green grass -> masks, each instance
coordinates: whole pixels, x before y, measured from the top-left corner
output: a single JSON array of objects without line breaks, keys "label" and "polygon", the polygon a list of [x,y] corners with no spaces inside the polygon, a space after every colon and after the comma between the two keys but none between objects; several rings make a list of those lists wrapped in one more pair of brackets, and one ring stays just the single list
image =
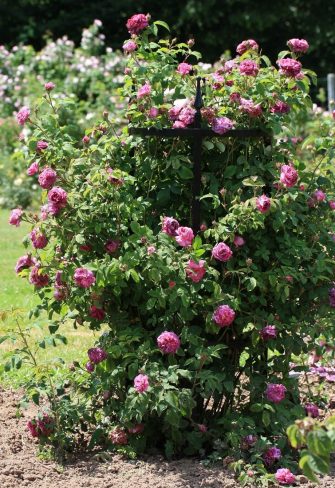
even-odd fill
[{"label": "green grass", "polygon": [[[95,341],[100,333],[95,333],[84,327],[74,330],[72,323],[68,323],[63,326],[57,332],[67,337],[68,343],[55,347],[39,348],[38,343],[44,336],[49,335],[48,322],[45,316],[32,320],[28,318],[28,311],[37,305],[39,300],[28,280],[17,276],[14,270],[15,264],[18,258],[27,252],[22,244],[22,240],[30,230],[29,224],[22,223],[18,229],[8,224],[9,210],[0,210],[0,263],[2,286],[2,291],[0,295],[0,310],[1,314],[0,327],[0,337],[12,332],[16,326],[15,319],[16,311],[14,314],[9,311],[14,310],[19,312],[19,322],[22,329],[34,326],[27,341],[32,348],[37,348],[36,358],[40,366],[48,365],[52,367],[63,368],[75,360],[83,363],[87,361],[86,351]],[[20,346],[20,342],[5,341],[0,346],[0,382],[4,385],[19,386],[25,383],[31,374],[31,367],[25,363],[20,369],[4,372],[4,366],[9,360],[14,349]],[[65,366],[59,366],[58,356],[64,360]]]}]

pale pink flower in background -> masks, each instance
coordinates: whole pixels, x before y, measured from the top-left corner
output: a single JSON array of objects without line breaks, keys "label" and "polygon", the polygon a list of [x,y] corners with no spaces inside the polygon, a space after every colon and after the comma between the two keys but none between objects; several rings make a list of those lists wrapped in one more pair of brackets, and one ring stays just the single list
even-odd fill
[{"label": "pale pink flower in background", "polygon": [[183,62],[178,65],[177,70],[178,73],[184,76],[188,74],[192,71],[193,67],[193,66],[187,63]]},{"label": "pale pink flower in background", "polygon": [[240,55],[244,54],[245,52],[249,50],[258,51],[259,47],[259,46],[255,40],[251,39],[247,40],[242,41],[240,44],[239,43],[236,49],[236,52]]},{"label": "pale pink flower in background", "polygon": [[123,49],[125,53],[129,53],[134,52],[137,48],[137,43],[132,40],[127,40],[123,45]]},{"label": "pale pink flower in background", "polygon": [[148,115],[148,117],[152,119],[157,117],[159,114],[159,109],[155,107],[151,107],[149,110]]},{"label": "pale pink flower in background", "polygon": [[203,278],[206,272],[206,261],[204,260],[200,260],[198,264],[193,260],[189,260],[187,264],[186,273],[187,277],[191,279],[192,281],[196,283],[200,282]]},{"label": "pale pink flower in background", "polygon": [[140,99],[149,96],[151,93],[151,87],[150,83],[147,82],[139,88],[137,92],[137,98]]},{"label": "pale pink flower in background", "polygon": [[238,65],[237,64],[235,60],[229,60],[225,62],[223,68],[225,73],[230,73],[235,69],[236,69]]},{"label": "pale pink flower in background", "polygon": [[20,208],[17,208],[12,210],[9,219],[9,224],[17,227],[20,225],[23,212]]},{"label": "pale pink flower in background", "polygon": [[236,247],[241,247],[245,245],[245,240],[242,236],[236,235],[235,234],[233,242]]},{"label": "pale pink flower in background", "polygon": [[49,82],[45,83],[44,87],[47,92],[48,90],[48,92],[53,90],[54,89],[56,85],[52,82]]},{"label": "pale pink flower in background", "polygon": [[84,137],[83,135],[82,141],[84,144],[88,144],[90,140],[89,136],[85,135]]},{"label": "pale pink flower in background", "polygon": [[150,255],[154,254],[156,251],[156,247],[152,245],[150,246],[148,246],[147,249],[147,254]]},{"label": "pale pink flower in background", "polygon": [[263,194],[256,199],[256,206],[258,210],[262,213],[266,213],[270,208],[271,204],[271,199],[264,194]]},{"label": "pale pink flower in background", "polygon": [[335,210],[335,200],[330,200],[328,203],[330,208],[333,210]]},{"label": "pale pink flower in background", "polygon": [[326,195],[322,190],[318,189],[313,193],[313,197],[316,201],[321,202],[325,200],[326,199]]},{"label": "pale pink flower in background", "polygon": [[239,107],[242,112],[247,113],[250,117],[254,118],[258,117],[263,114],[262,113],[262,108],[260,104],[254,104],[253,100],[249,100],[242,98],[240,98],[240,105]]},{"label": "pale pink flower in background", "polygon": [[185,247],[191,246],[192,242],[194,238],[194,234],[192,229],[188,227],[179,227],[176,232],[176,238],[175,236],[176,241],[180,246]]},{"label": "pale pink flower in background", "polygon": [[39,172],[39,166],[38,162],[33,162],[29,167],[27,170],[27,174],[28,176],[32,176]]},{"label": "pale pink flower in background", "polygon": [[135,390],[139,393],[144,393],[149,387],[149,380],[148,376],[143,374],[138,374],[134,379],[134,386]]},{"label": "pale pink flower in background", "polygon": [[30,116],[30,111],[29,107],[25,106],[23,106],[16,115],[17,122],[22,126],[26,123]]}]

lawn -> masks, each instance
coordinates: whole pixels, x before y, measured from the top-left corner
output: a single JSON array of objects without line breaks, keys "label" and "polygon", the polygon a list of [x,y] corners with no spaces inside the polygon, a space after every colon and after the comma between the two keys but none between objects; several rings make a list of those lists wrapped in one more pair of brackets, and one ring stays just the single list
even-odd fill
[{"label": "lawn", "polygon": [[[28,317],[28,311],[38,303],[38,298],[34,293],[33,287],[29,284],[27,280],[16,276],[14,269],[17,259],[26,252],[22,241],[29,231],[29,226],[23,223],[17,228],[8,224],[9,210],[0,210],[0,257],[2,285],[2,293],[0,293],[0,310],[1,314],[0,329],[0,337],[9,333],[16,327],[15,317],[19,317],[19,323],[22,329],[33,326],[32,332],[28,342],[34,348],[36,341],[41,341],[45,335],[49,335],[47,318],[43,317],[31,321]],[[69,343],[60,345],[55,348],[51,346],[44,349],[38,348],[37,357],[39,365],[57,366],[62,368],[76,359],[82,363],[87,361],[86,351],[95,341],[95,334],[84,327],[75,330],[70,322],[57,332],[67,337]],[[19,343],[14,344],[10,341],[5,341],[0,346],[0,383],[7,385],[18,386],[24,382],[29,376],[31,369],[29,365],[23,365],[20,369],[4,373],[4,366],[10,358],[13,350]],[[59,362],[54,363],[59,356],[64,360],[64,366],[59,366]]]}]

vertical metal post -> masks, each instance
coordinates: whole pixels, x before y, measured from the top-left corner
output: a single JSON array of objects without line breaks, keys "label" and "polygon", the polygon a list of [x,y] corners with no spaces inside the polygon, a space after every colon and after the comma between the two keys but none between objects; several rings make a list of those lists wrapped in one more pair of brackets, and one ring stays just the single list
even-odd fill
[{"label": "vertical metal post", "polygon": [[[200,200],[201,190],[201,170],[202,142],[203,138],[196,133],[193,139],[192,157],[193,155],[193,177],[192,200],[192,227],[194,232],[196,233],[200,230],[201,210]],[[201,78],[197,77],[196,95],[194,105],[196,112],[193,124],[194,128],[201,128],[201,109],[203,106],[201,87]]]},{"label": "vertical metal post", "polygon": [[327,76],[327,93],[328,107],[328,111],[333,111],[335,108],[335,74],[330,72]]}]

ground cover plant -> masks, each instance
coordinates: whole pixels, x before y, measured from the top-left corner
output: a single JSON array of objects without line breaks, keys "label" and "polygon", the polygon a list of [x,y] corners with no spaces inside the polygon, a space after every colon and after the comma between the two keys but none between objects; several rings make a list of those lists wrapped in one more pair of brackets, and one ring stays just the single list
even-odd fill
[{"label": "ground cover plant", "polygon": [[[60,105],[74,111],[73,101],[53,99],[52,88],[34,106],[19,109],[17,122],[33,129],[24,142],[30,174],[43,189],[40,213],[23,212],[19,207],[11,212],[10,223],[19,227],[21,220],[31,224],[26,254],[17,261],[16,272],[29,280],[41,300],[30,316],[46,312],[54,334],[63,322],[72,319],[76,328],[84,326],[95,330],[108,323],[108,329],[87,352],[87,366],[73,364],[72,388],[50,389],[43,379],[37,388],[49,397],[51,410],[30,421],[30,434],[64,448],[75,445],[81,428],[89,433],[91,443],[134,455],[152,449],[164,449],[166,456],[195,455],[232,456],[244,484],[254,477],[286,484],[294,483],[298,457],[287,442],[286,427],[306,412],[315,399],[301,397],[296,379],[289,375],[293,359],[312,351],[319,337],[331,338],[335,290],[333,286],[334,261],[333,214],[335,206],[332,163],[332,135],[329,131],[313,142],[314,160],[305,165],[300,145],[280,135],[295,121],[294,113],[307,111],[311,106],[308,89],[315,75],[302,67],[300,56],[309,49],[306,40],[291,39],[273,67],[254,40],[243,41],[237,48],[237,57],[220,65],[214,73],[202,73],[193,39],[180,43],[167,37],[168,25],[139,13],[126,22],[130,37],[123,46],[128,55],[123,95],[128,102],[128,126],[117,132],[106,112],[103,122],[87,130],[84,139],[78,138],[59,115]],[[228,137],[206,139],[202,164],[202,226],[197,236],[190,223],[192,168],[189,144],[181,139],[142,139],[129,133],[133,127],[169,127],[179,129],[192,127],[196,114],[194,103],[196,76],[204,77],[202,123],[216,134]],[[237,140],[228,136],[233,128],[261,128],[273,138]]]}]

